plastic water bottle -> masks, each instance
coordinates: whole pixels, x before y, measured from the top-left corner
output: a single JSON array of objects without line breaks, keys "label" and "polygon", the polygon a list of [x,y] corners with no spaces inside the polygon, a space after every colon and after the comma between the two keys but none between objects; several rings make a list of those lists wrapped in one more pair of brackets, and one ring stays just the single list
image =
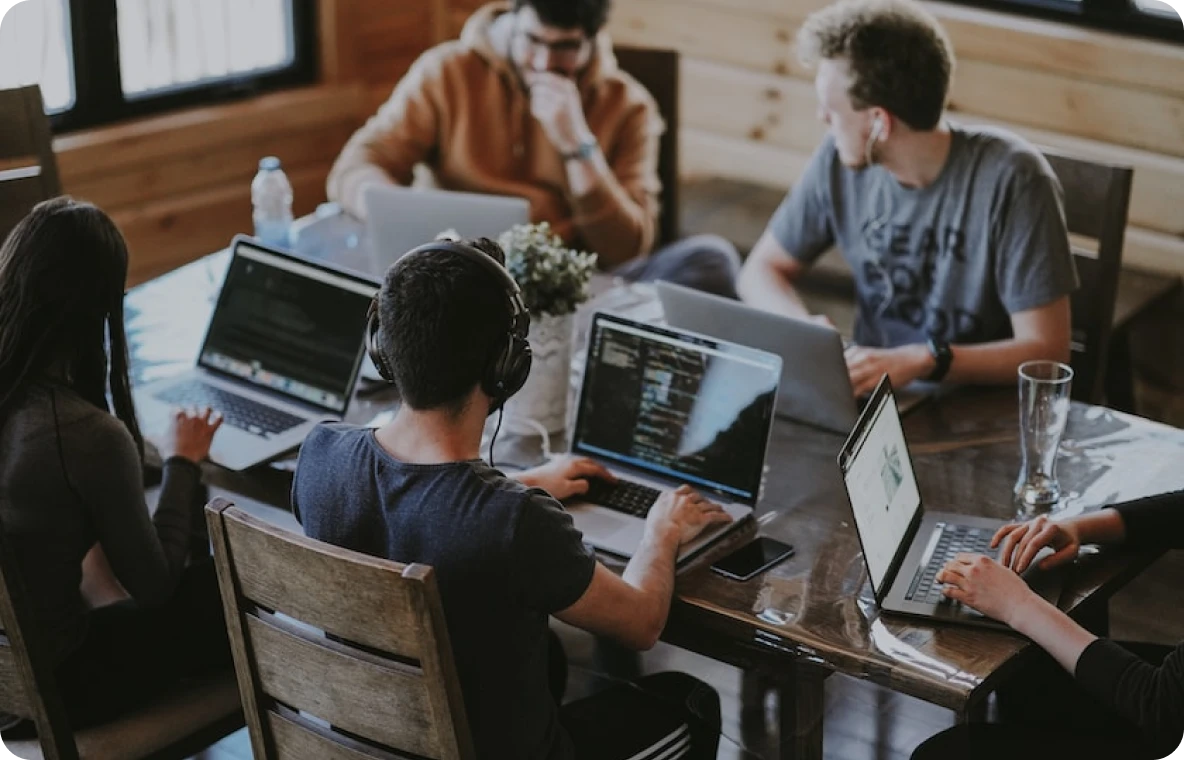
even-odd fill
[{"label": "plastic water bottle", "polygon": [[277,157],[269,156],[260,160],[259,169],[251,185],[251,192],[253,207],[254,234],[262,242],[287,249],[290,245],[290,234],[293,218],[292,209],[293,193],[291,185],[281,166],[281,162]]}]

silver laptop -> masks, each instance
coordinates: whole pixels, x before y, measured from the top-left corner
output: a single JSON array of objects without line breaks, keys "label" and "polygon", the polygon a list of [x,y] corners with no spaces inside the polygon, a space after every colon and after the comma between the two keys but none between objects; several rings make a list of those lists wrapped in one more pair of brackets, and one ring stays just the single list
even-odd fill
[{"label": "silver laptop", "polygon": [[808,423],[843,434],[848,434],[857,419],[857,407],[845,360],[842,337],[833,328],[760,310],[737,301],[659,280],[656,285],[667,323],[673,326],[707,334],[774,353],[782,358],[782,373],[776,413],[781,416]]},{"label": "silver laptop", "polygon": [[313,426],[323,420],[340,419],[347,410],[364,352],[363,339],[369,304],[377,289],[373,283],[262,245],[240,235],[232,243],[232,257],[194,369],[136,388],[134,397],[139,419],[148,435],[162,434],[174,407],[210,407],[222,413],[226,421],[215,436],[209,459],[231,470],[242,470],[273,458],[299,445]]},{"label": "silver laptop", "polygon": [[373,184],[363,190],[363,201],[366,211],[366,232],[373,270],[369,273],[381,277],[388,267],[409,250],[434,240],[442,233],[451,230],[466,240],[484,237],[495,239],[513,226],[527,223],[530,218],[530,206],[526,198]]},{"label": "silver laptop", "polygon": [[[948,561],[961,552],[996,556],[998,551],[988,548],[992,538],[1005,520],[924,510],[890,381],[883,377],[838,457],[871,585],[878,605],[885,611],[915,616],[992,627],[1007,626],[945,597],[935,576]],[[1039,595],[1056,604],[1064,581],[1061,572],[1039,570],[1035,564],[1050,553],[1046,548],[1023,577]]]},{"label": "silver laptop", "polygon": [[678,562],[690,559],[752,514],[758,499],[781,371],[781,359],[773,354],[696,334],[636,322],[599,312],[593,315],[571,451],[600,461],[621,480],[615,484],[593,479],[587,493],[566,506],[588,543],[601,550],[625,557],[632,556],[641,542],[647,512],[661,492],[687,483],[723,506],[735,522],[708,531],[681,549]]},{"label": "silver laptop", "polygon": [[[777,415],[847,435],[857,419],[861,403],[854,396],[844,354],[845,343],[838,331],[827,326],[761,310],[738,301],[659,280],[656,287],[668,324],[754,347],[779,355],[783,361]],[[906,413],[928,399],[936,387],[918,381],[895,396],[901,413]]]}]

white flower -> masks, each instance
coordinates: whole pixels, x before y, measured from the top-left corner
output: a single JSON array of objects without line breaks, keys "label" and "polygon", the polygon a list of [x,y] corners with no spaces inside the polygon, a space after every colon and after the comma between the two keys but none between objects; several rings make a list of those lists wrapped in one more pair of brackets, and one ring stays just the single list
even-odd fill
[{"label": "white flower", "polygon": [[525,305],[532,313],[558,316],[574,312],[579,304],[587,300],[587,285],[596,266],[597,257],[594,253],[578,252],[565,246],[561,238],[553,234],[547,222],[537,224],[516,226],[501,235],[499,242],[506,255],[506,267],[521,288]]}]

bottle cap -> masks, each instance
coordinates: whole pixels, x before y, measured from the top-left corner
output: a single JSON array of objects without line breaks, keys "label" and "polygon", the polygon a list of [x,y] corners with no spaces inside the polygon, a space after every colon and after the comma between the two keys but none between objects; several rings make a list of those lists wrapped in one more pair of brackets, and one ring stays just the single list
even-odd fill
[{"label": "bottle cap", "polygon": [[273,171],[281,169],[281,163],[279,158],[274,156],[269,156],[261,159],[259,163],[259,169],[263,171]]}]

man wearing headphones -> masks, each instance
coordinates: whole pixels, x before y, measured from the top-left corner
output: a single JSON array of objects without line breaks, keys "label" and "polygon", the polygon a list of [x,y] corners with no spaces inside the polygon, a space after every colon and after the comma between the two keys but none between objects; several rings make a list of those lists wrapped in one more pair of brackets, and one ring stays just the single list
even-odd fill
[{"label": "man wearing headphones", "polygon": [[511,480],[478,458],[485,419],[524,384],[530,367],[529,316],[497,244],[485,239],[472,244],[438,241],[409,252],[389,269],[373,309],[368,341],[375,366],[397,386],[403,402],[394,420],[375,430],[337,423],[316,427],[302,447],[292,491],[293,508],[309,537],[404,563],[418,562],[434,567],[477,757],[496,758],[715,758],[719,733],[719,697],[708,685],[679,673],[656,674],[559,707],[565,671],[554,672],[548,615],[640,650],[652,647],[664,627],[673,591],[677,549],[709,525],[730,520],[720,507],[686,487],[663,495],[649,513],[643,543],[620,577],[599,564],[557,499],[587,490],[586,477],[612,477],[589,460],[563,460]]},{"label": "man wearing headphones", "polygon": [[955,61],[950,42],[936,20],[914,0],[844,0],[812,14],[798,34],[799,53],[806,64],[815,67],[820,116],[829,134],[773,218],[742,269],[736,286],[742,298],[758,307],[796,317],[810,317],[793,286],[824,252],[836,244],[853,270],[859,312],[847,363],[856,395],[867,395],[886,371],[897,388],[917,379],[966,383],[1014,383],[1018,364],[1032,359],[1068,360],[1070,351],[1070,294],[1077,286],[1058,181],[1042,155],[1024,140],[1003,130],[957,126],[942,119]]}]

